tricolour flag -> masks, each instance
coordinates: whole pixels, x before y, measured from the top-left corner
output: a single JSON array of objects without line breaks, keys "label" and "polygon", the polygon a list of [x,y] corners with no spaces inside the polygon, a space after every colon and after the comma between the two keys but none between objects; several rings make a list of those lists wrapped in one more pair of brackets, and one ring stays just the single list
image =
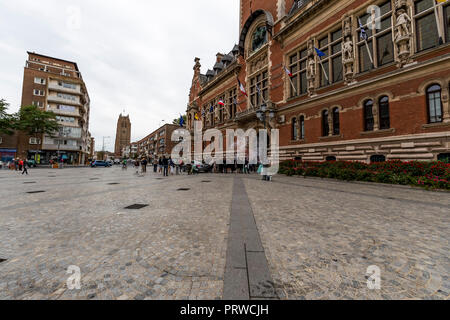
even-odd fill
[{"label": "tricolour flag", "polygon": [[247,95],[245,88],[242,83],[241,83],[239,79],[237,79],[239,86],[240,91],[246,96],[248,97],[248,93]]},{"label": "tricolour flag", "polygon": [[293,77],[293,75],[291,71],[285,66],[284,67],[286,73],[289,77]]},{"label": "tricolour flag", "polygon": [[319,57],[323,57],[327,55],[326,54],[320,50],[316,48],[314,48],[316,52]]},{"label": "tricolour flag", "polygon": [[212,105],[211,104],[210,111],[208,112],[213,113],[214,111],[214,106]]},{"label": "tricolour flag", "polygon": [[219,100],[218,103],[220,106],[224,106],[226,104],[221,100]]}]

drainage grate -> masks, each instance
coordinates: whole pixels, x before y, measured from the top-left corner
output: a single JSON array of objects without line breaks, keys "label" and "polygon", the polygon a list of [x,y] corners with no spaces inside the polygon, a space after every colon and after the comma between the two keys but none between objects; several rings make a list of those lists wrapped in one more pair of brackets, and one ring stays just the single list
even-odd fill
[{"label": "drainage grate", "polygon": [[37,182],[24,182],[24,184],[35,184]]},{"label": "drainage grate", "polygon": [[188,191],[191,189],[189,188],[181,188],[177,189],[177,191]]},{"label": "drainage grate", "polygon": [[125,207],[125,209],[132,210],[137,210],[150,206],[146,204],[134,204],[132,205],[131,205],[127,207]]},{"label": "drainage grate", "polygon": [[165,180],[162,178],[156,178],[156,180]]},{"label": "drainage grate", "polygon": [[99,180],[99,178],[92,178],[90,179],[91,181],[95,180]]},{"label": "drainage grate", "polygon": [[0,258],[0,263],[7,261],[7,259],[4,259]]},{"label": "drainage grate", "polygon": [[205,180],[200,182],[204,183],[210,183],[212,181]]},{"label": "drainage grate", "polygon": [[31,191],[26,193],[31,194],[43,193],[47,191],[45,191],[39,190],[41,191]]},{"label": "drainage grate", "polygon": [[119,185],[121,183],[108,183],[108,185]]}]

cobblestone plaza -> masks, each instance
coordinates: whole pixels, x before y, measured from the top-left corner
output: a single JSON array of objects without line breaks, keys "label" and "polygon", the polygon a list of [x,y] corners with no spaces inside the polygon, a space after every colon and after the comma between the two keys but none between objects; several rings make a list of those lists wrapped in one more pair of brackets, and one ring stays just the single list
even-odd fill
[{"label": "cobblestone plaza", "polygon": [[[44,169],[30,170],[29,177],[5,170],[0,171],[0,299],[234,299],[448,299],[450,292],[449,269],[449,216],[450,198],[448,193],[425,191],[407,188],[276,176],[273,182],[263,182],[258,175],[223,175],[171,176],[167,178],[151,173],[136,177],[133,170],[123,171],[119,168],[79,168],[62,170]],[[70,266],[78,266],[81,272],[81,290],[68,290],[67,279],[71,276],[66,272]],[[381,273],[381,290],[369,290],[367,284],[369,266],[377,266]],[[135,204],[148,205],[140,209],[124,209]]]}]

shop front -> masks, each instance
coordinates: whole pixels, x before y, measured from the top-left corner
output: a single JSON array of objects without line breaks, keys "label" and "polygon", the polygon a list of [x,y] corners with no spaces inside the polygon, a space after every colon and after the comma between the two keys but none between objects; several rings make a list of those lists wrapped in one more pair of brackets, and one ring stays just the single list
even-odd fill
[{"label": "shop front", "polygon": [[16,158],[17,153],[17,149],[4,149],[0,148],[0,161],[4,162],[2,163],[8,163],[6,162],[12,161],[12,159]]}]

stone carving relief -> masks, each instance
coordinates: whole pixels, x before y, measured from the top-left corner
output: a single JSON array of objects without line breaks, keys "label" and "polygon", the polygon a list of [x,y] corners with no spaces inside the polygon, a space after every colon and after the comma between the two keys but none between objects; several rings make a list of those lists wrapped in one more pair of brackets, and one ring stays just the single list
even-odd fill
[{"label": "stone carving relief", "polygon": [[308,92],[310,96],[314,95],[316,90],[316,78],[317,74],[315,57],[314,52],[314,40],[310,39],[309,41],[308,39],[307,51],[308,55],[307,66],[307,74],[308,88]]},{"label": "stone carving relief", "polygon": [[353,41],[352,32],[351,17],[347,16],[344,16],[343,21],[343,31],[342,58],[344,73],[344,80],[346,84],[352,83],[354,79],[354,66],[355,62],[354,45]]},{"label": "stone carving relief", "polygon": [[408,16],[409,8],[406,0],[395,0],[394,27],[394,39],[396,60],[399,67],[401,67],[411,62],[412,48],[412,34],[411,19],[409,15]]},{"label": "stone carving relief", "polygon": [[268,57],[267,52],[265,52],[261,55],[259,55],[250,61],[249,64],[250,74],[252,74],[263,68],[267,66],[268,62]]}]

